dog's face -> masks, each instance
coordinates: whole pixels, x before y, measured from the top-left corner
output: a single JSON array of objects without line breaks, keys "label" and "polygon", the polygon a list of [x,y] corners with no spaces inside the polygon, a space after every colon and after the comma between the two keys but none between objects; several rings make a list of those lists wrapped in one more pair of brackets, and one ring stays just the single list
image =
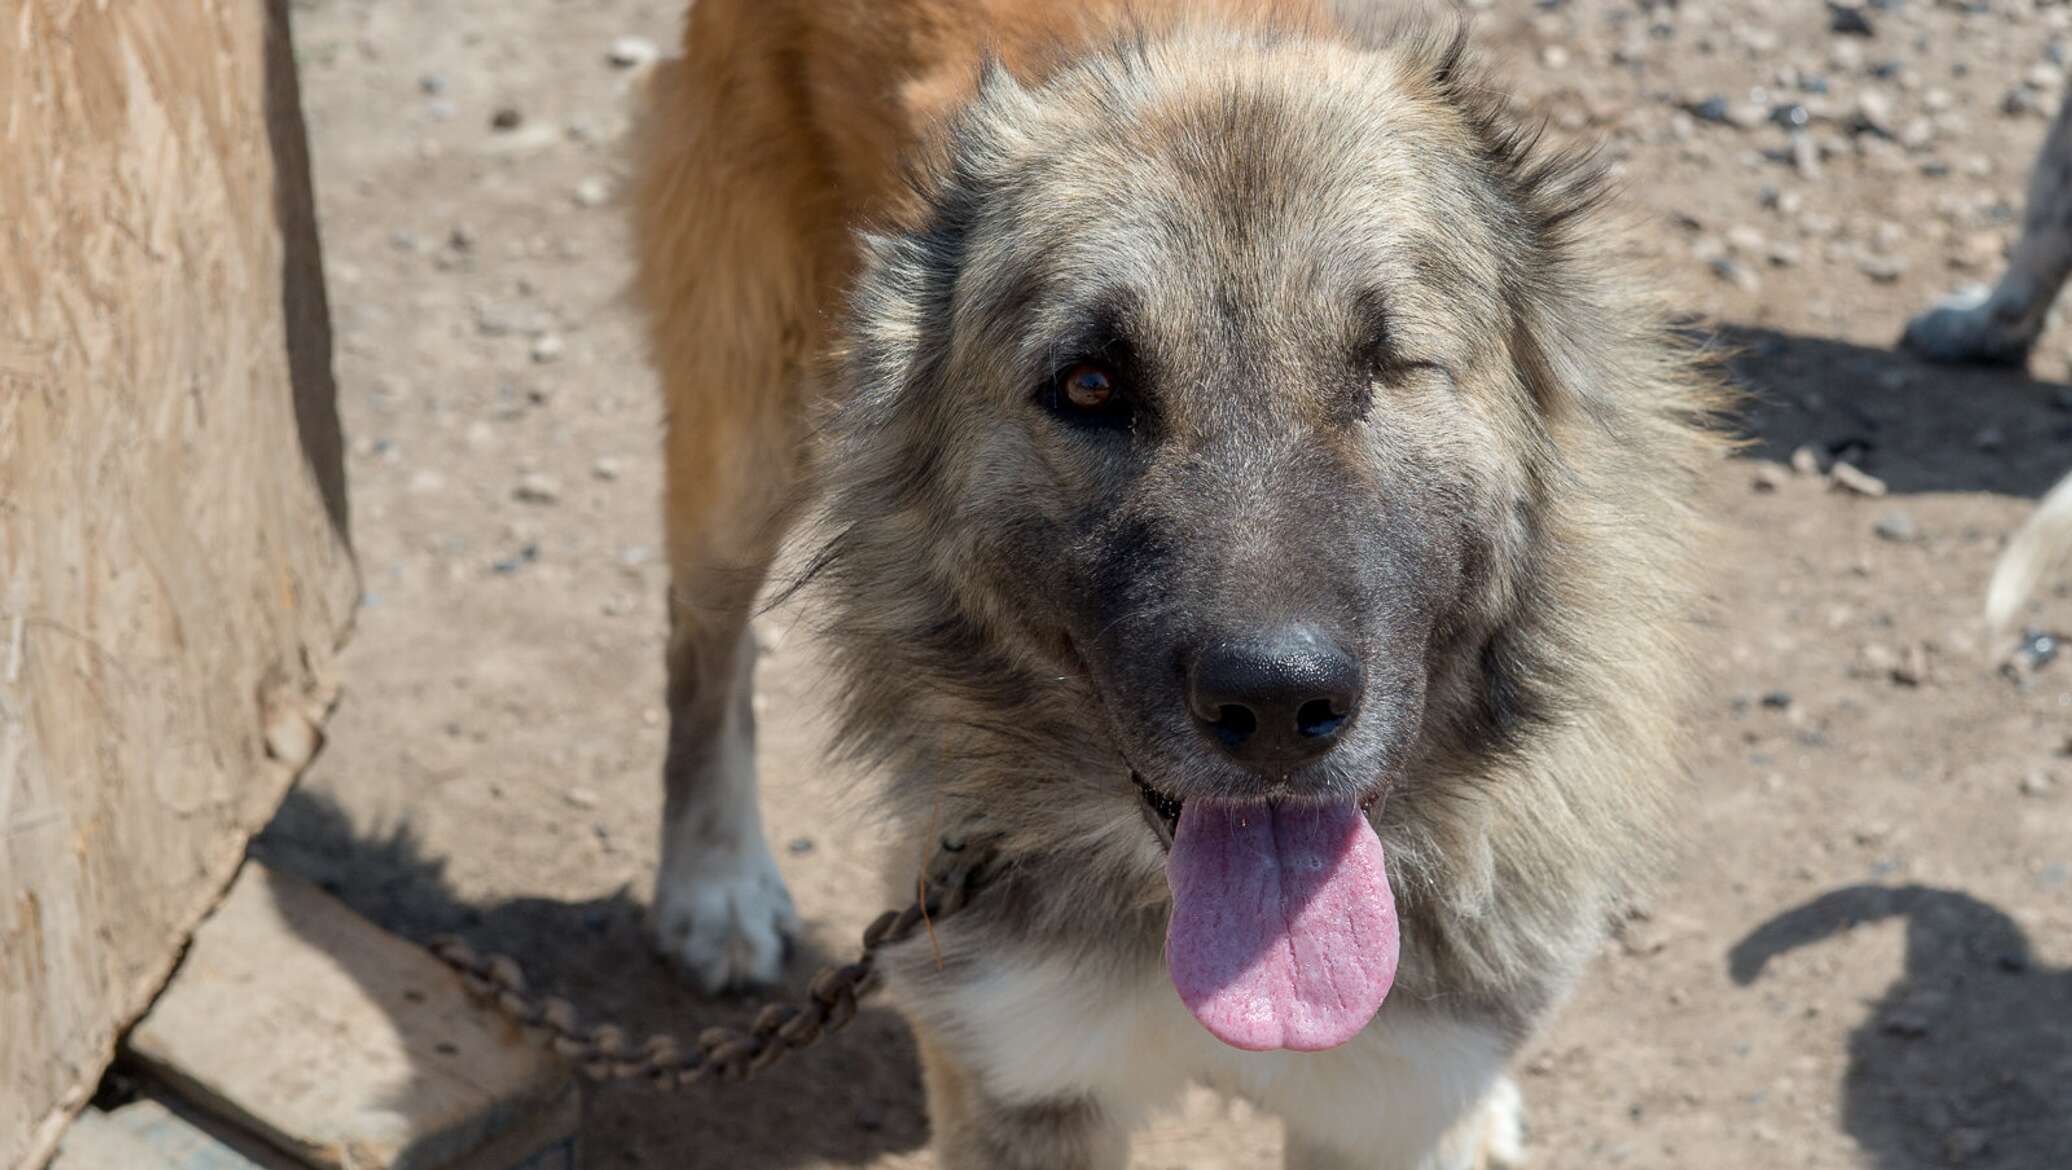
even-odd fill
[{"label": "dog's face", "polygon": [[[833,460],[852,589],[948,599],[912,625],[954,629],[937,660],[910,646],[906,659],[972,703],[999,696],[984,718],[1084,740],[1058,755],[1125,765],[1167,822],[1187,797],[1371,799],[1437,738],[1458,743],[1499,734],[1523,703],[1503,622],[1536,540],[1532,480],[1543,433],[1530,370],[1521,372],[1519,294],[1545,226],[1498,160],[1509,146],[1448,97],[1444,54],[1309,53],[1282,63],[1269,48],[1223,74],[1161,80],[1157,61],[1107,62],[1029,90],[995,76],[949,150],[954,161],[923,230],[877,241],[855,302],[850,391]],[[1342,71],[1335,84],[1286,84],[1281,68]],[[974,660],[1001,674],[997,688],[969,675]]]}]

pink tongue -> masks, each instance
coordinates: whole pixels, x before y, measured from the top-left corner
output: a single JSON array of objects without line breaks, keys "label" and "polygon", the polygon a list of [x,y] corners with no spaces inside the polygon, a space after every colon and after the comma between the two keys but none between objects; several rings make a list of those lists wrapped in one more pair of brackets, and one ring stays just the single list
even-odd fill
[{"label": "pink tongue", "polygon": [[1190,798],[1182,808],[1166,868],[1175,903],[1166,944],[1169,972],[1183,1002],[1213,1035],[1238,1049],[1315,1051],[1335,1047],[1357,1034],[1376,1013],[1392,986],[1398,959],[1398,924],[1379,839],[1356,804],[1243,804]]}]

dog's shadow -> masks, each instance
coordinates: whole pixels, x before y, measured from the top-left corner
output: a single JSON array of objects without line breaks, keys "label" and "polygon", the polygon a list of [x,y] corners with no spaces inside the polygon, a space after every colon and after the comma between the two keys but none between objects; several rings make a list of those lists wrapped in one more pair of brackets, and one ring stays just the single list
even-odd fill
[{"label": "dog's shadow", "polygon": [[[448,879],[445,860],[425,854],[408,826],[372,835],[355,832],[348,815],[331,801],[298,788],[252,847],[253,857],[314,882],[384,928],[420,942],[442,933],[455,933],[477,948],[514,956],[534,988],[571,999],[587,1021],[619,1024],[634,1038],[669,1032],[690,1043],[708,1025],[749,1026],[760,1004],[755,998],[705,998],[696,994],[653,954],[645,935],[642,907],[622,890],[583,902],[532,898],[477,903],[459,896]],[[587,1093],[582,1143],[585,1166],[664,1166],[686,1170],[775,1170],[824,1161],[861,1164],[887,1153],[917,1149],[927,1141],[918,1062],[910,1031],[898,1016],[884,1007],[866,1007],[846,1029],[766,1070],[749,1084],[704,1083],[667,1094],[637,1083],[593,1087]],[[777,993],[795,1001],[831,956],[804,946],[788,965],[788,985]],[[338,955],[349,972],[366,957]],[[369,987],[383,983],[370,971]]]},{"label": "dog's shadow", "polygon": [[2072,468],[2072,388],[2007,370],[1928,365],[1896,350],[1754,327],[1722,324],[1703,336],[1729,355],[1728,372],[1747,398],[1733,425],[1752,440],[1746,455],[1786,463],[1799,447],[1811,448],[1823,464],[1840,458],[1880,478],[1893,493],[1988,492],[2034,499]]},{"label": "dog's shadow", "polygon": [[1851,1038],[1843,1091],[1843,1124],[1881,1170],[1922,1170],[1958,1165],[1979,1170],[2061,1170],[2072,1165],[2072,972],[2039,965],[2023,932],[2005,913],[1962,892],[1920,886],[1839,888],[1770,920],[1743,939],[1729,953],[1729,973],[1741,985],[1753,982],[1773,957],[1874,921],[1897,918],[1907,923],[1904,971]]}]

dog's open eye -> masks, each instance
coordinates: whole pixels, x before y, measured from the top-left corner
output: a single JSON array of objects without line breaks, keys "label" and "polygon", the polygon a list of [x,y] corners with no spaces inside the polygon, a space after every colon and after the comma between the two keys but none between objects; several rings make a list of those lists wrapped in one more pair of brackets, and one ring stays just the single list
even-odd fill
[{"label": "dog's open eye", "polygon": [[1074,408],[1080,410],[1098,410],[1109,406],[1115,394],[1115,381],[1113,375],[1105,368],[1092,363],[1079,363],[1066,371],[1062,378],[1062,392],[1067,402]]},{"label": "dog's open eye", "polygon": [[1132,410],[1118,375],[1111,367],[1092,361],[1080,361],[1067,366],[1054,375],[1041,397],[1047,409],[1062,419],[1075,425],[1106,428],[1127,428],[1131,420]]}]

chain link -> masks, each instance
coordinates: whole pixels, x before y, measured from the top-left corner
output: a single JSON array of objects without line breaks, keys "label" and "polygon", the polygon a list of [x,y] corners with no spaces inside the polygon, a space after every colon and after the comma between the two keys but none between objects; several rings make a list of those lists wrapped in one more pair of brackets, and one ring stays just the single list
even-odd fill
[{"label": "chain link", "polygon": [[989,877],[993,853],[989,844],[944,838],[921,877],[917,900],[903,909],[883,912],[863,933],[861,955],[855,962],[823,969],[812,982],[803,1003],[776,1001],[763,1006],[748,1030],[716,1025],[704,1030],[690,1046],[671,1033],[657,1034],[635,1047],[624,1030],[611,1024],[586,1025],[567,999],[531,995],[520,965],[508,955],[479,952],[457,937],[443,936],[431,942],[431,953],[460,973],[468,992],[522,1027],[545,1033],[549,1045],[589,1078],[599,1081],[645,1081],[659,1089],[683,1088],[707,1080],[744,1081],[778,1061],[788,1052],[809,1047],[825,1035],[842,1029],[856,1016],[859,1002],[883,986],[876,962],[880,949],[902,943],[962,910]]}]

